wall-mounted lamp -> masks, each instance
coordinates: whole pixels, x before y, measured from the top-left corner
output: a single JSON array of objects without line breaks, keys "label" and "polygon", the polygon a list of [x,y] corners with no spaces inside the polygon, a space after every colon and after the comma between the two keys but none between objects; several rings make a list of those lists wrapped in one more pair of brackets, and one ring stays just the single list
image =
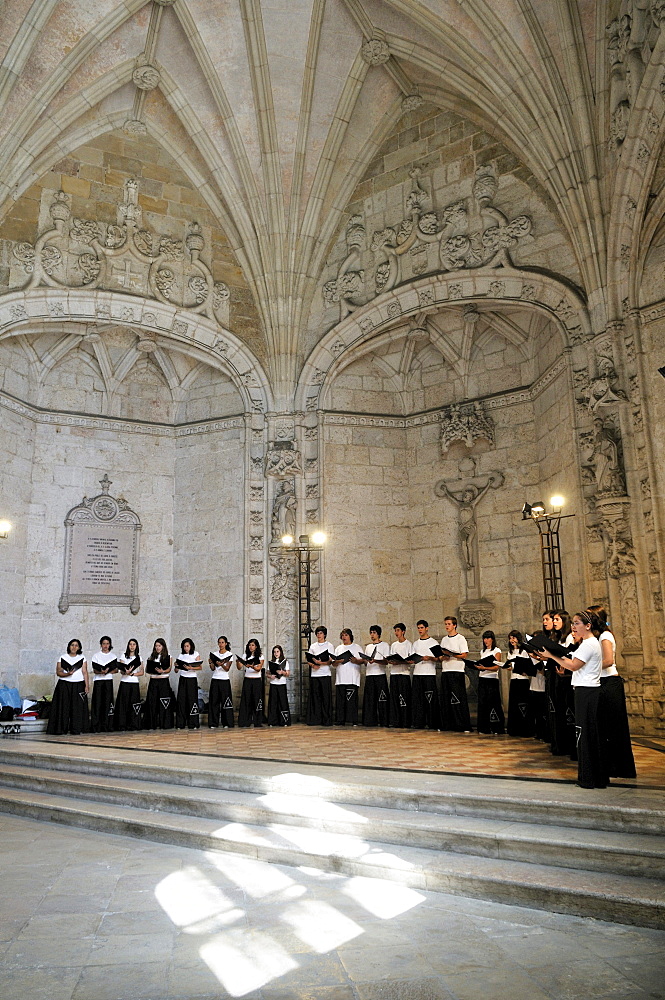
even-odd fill
[{"label": "wall-mounted lamp", "polygon": [[0,539],[7,539],[12,528],[11,522],[5,519],[0,519]]}]

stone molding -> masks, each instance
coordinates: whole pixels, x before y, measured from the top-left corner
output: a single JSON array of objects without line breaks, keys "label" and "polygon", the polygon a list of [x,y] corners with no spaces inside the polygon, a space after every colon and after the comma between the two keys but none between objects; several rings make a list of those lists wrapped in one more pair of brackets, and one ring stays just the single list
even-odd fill
[{"label": "stone molding", "polygon": [[[328,425],[361,426],[370,426],[392,428],[409,428],[429,424],[441,423],[447,419],[450,409],[449,404],[439,409],[415,414],[405,417],[341,413],[330,410],[321,410],[324,423]],[[466,400],[465,404],[481,403],[484,409],[498,409],[510,406],[533,402],[554,380],[567,369],[566,357],[561,357],[541,376],[529,387],[503,393],[489,398],[480,397],[476,400]]]},{"label": "stone molding", "polygon": [[126,418],[111,418],[100,416],[74,414],[63,411],[46,411],[0,391],[0,406],[36,423],[66,427],[80,427],[129,434],[144,434],[163,437],[184,437],[246,427],[246,419],[244,415],[213,419],[192,424],[174,425],[144,423]]}]

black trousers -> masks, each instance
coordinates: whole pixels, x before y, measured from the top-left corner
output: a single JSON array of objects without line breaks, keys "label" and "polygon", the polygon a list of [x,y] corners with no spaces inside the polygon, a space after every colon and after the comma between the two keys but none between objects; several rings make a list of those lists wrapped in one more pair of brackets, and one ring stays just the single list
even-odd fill
[{"label": "black trousers", "polygon": [[598,714],[600,698],[600,687],[575,687],[575,709],[578,762],[578,784],[586,788],[605,788],[608,783],[607,766],[603,751],[604,747],[599,725]]},{"label": "black trousers", "polygon": [[312,673],[310,677],[308,706],[307,711],[307,725],[331,726],[332,722],[332,680],[330,676],[317,677]]},{"label": "black trousers", "polygon": [[441,714],[439,696],[437,689],[435,675],[414,675],[412,679],[412,685],[411,689],[412,701],[411,722],[412,728],[436,730],[441,729]]},{"label": "black trousers", "polygon": [[268,711],[268,726],[291,726],[291,719],[286,685],[269,684]]},{"label": "black trousers", "polygon": [[357,725],[358,721],[359,686],[351,684],[336,684],[336,697],[335,720],[336,725]]},{"label": "black trousers", "polygon": [[390,694],[389,725],[393,728],[411,728],[411,679],[409,674],[395,674],[390,677]]},{"label": "black trousers", "polygon": [[85,681],[70,682],[60,678],[57,683],[53,695],[47,727],[47,733],[53,735],[61,735],[69,733],[76,736],[89,730],[88,698],[85,689]]},{"label": "black trousers", "polygon": [[208,714],[208,727],[213,728],[221,726],[232,728],[234,724],[234,717],[231,684],[229,679],[221,679],[213,678],[210,683]]},{"label": "black trousers", "polygon": [[630,736],[623,678],[617,676],[600,678],[599,721],[603,748],[607,764],[608,777],[632,778],[637,777]]},{"label": "black trousers", "polygon": [[507,725],[507,731],[510,736],[519,737],[529,737],[533,735],[533,721],[530,714],[529,695],[529,679],[521,680],[511,679],[509,687],[509,701]]},{"label": "black trousers", "polygon": [[121,681],[119,685],[115,704],[114,719],[114,727],[115,731],[136,730],[141,729],[142,715],[142,703],[140,693],[140,684],[128,681]]},{"label": "black trousers", "polygon": [[464,672],[454,671],[443,671],[441,677],[442,730],[463,732],[471,730],[471,724],[466,689],[466,676]]},{"label": "black trousers", "polygon": [[114,727],[114,711],[113,682],[112,678],[108,680],[94,681],[91,702],[91,724],[90,728],[92,732],[111,732]]},{"label": "black trousers", "polygon": [[176,726],[180,729],[200,729],[200,716],[198,700],[198,677],[180,677],[178,687],[176,702]]},{"label": "black trousers", "polygon": [[549,740],[549,732],[547,702],[547,696],[545,691],[535,691],[529,690],[528,694],[529,712],[532,723],[532,732],[528,735],[532,735],[538,740],[545,742]]},{"label": "black trousers", "polygon": [[149,682],[145,705],[144,718],[144,729],[172,729],[174,725],[174,716],[175,704],[168,676],[157,676],[153,676]]},{"label": "black trousers", "polygon": [[387,726],[389,718],[389,688],[385,674],[366,676],[363,696],[362,717],[363,727]]},{"label": "black trousers", "polygon": [[265,721],[264,712],[264,679],[260,676],[255,678],[244,677],[241,695],[238,718],[238,727],[247,728],[253,724],[256,728],[262,727]]},{"label": "black trousers", "polygon": [[478,687],[478,706],[477,729],[479,733],[503,735],[505,731],[505,719],[501,699],[499,678],[484,678],[480,676]]}]

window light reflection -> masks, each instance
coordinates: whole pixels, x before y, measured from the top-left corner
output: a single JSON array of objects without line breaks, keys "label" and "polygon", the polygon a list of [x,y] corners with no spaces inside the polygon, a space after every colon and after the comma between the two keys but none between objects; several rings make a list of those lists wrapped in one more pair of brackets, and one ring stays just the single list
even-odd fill
[{"label": "window light reflection", "polygon": [[232,997],[241,997],[259,989],[268,983],[298,968],[298,964],[281,945],[268,934],[263,932],[254,939],[247,931],[241,932],[235,930],[218,934],[200,947],[199,954],[221,984]]},{"label": "window light reflection", "polygon": [[315,951],[322,954],[335,949],[364,933],[363,928],[354,921],[327,903],[314,900],[304,900],[298,903],[285,907],[280,919],[291,927],[297,937]]},{"label": "window light reflection", "polygon": [[406,886],[378,879],[357,876],[348,879],[342,889],[343,893],[351,898],[369,912],[382,919],[392,919],[425,901],[425,897],[420,893]]}]

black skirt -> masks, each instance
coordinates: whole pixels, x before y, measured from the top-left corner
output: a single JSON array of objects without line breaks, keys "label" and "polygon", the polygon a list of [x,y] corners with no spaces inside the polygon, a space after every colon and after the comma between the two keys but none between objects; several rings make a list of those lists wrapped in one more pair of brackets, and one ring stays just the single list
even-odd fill
[{"label": "black skirt", "polygon": [[250,678],[244,677],[238,716],[238,726],[242,728],[250,727],[253,723],[256,728],[262,727],[265,721],[264,712],[264,697],[263,692],[264,686],[263,677]]},{"label": "black skirt", "polygon": [[268,712],[268,726],[291,726],[291,719],[286,685],[274,684],[269,684]]},{"label": "black skirt", "polygon": [[332,722],[332,680],[330,676],[317,677],[312,673],[309,683],[309,695],[307,713],[307,725],[312,726],[318,725],[323,726],[330,726]]},{"label": "black skirt", "polygon": [[336,684],[336,702],[335,721],[336,725],[357,725],[358,721],[359,687],[353,684]]},{"label": "black skirt", "polygon": [[365,727],[387,726],[389,718],[389,691],[388,684],[385,674],[366,676],[363,696],[362,717],[362,722]]},{"label": "black skirt", "polygon": [[234,715],[231,684],[229,679],[221,679],[213,678],[210,684],[208,714],[208,727],[213,728],[223,727],[231,729],[234,725]]},{"label": "black skirt", "polygon": [[524,680],[511,680],[509,687],[509,701],[507,725],[507,731],[510,736],[517,737],[529,737],[533,735],[534,726],[530,711],[529,682],[528,678]]},{"label": "black skirt", "polygon": [[636,778],[636,771],[630,736],[623,678],[617,676],[601,677],[600,684],[599,721],[608,774],[608,777]]},{"label": "black skirt", "polygon": [[76,736],[89,730],[88,698],[85,689],[85,681],[67,681],[60,678],[56,685],[52,699],[47,727],[47,733],[51,735],[61,735],[69,733]]},{"label": "black skirt", "polygon": [[505,718],[501,700],[500,683],[498,678],[484,678],[480,676],[478,690],[478,712],[477,727],[478,733],[503,735],[505,731]]},{"label": "black skirt", "polygon": [[407,674],[395,674],[390,677],[390,694],[389,725],[393,728],[410,728],[411,724],[411,677]]},{"label": "black skirt", "polygon": [[98,681],[94,681],[91,702],[91,732],[111,732],[114,727],[114,712],[113,679]]},{"label": "black skirt", "polygon": [[578,784],[586,788],[605,788],[608,783],[607,765],[605,761],[603,742],[599,726],[598,713],[600,698],[600,687],[584,687],[580,686],[575,688],[575,709],[578,763]]},{"label": "black skirt", "polygon": [[435,675],[413,675],[411,691],[412,701],[411,722],[412,728],[436,730],[441,730],[441,716],[439,696],[437,689]]},{"label": "black skirt", "polygon": [[145,705],[144,724],[144,729],[172,729],[174,725],[174,711],[175,707],[173,695],[168,676],[153,676],[149,683]]},{"label": "black skirt", "polygon": [[454,671],[443,671],[441,677],[442,730],[464,732],[471,730],[471,724],[466,689],[466,676],[464,672]]},{"label": "black skirt", "polygon": [[549,724],[547,702],[547,696],[545,691],[529,690],[528,695],[529,712],[532,723],[532,731],[529,735],[540,741],[547,742],[549,738]]},{"label": "black skirt", "polygon": [[140,729],[142,725],[142,704],[140,692],[140,684],[129,681],[121,681],[119,685],[115,704],[114,721],[114,728],[119,731]]},{"label": "black skirt", "polygon": [[176,703],[176,725],[178,729],[200,729],[200,714],[198,700],[198,677],[185,677],[181,675],[179,679]]}]

